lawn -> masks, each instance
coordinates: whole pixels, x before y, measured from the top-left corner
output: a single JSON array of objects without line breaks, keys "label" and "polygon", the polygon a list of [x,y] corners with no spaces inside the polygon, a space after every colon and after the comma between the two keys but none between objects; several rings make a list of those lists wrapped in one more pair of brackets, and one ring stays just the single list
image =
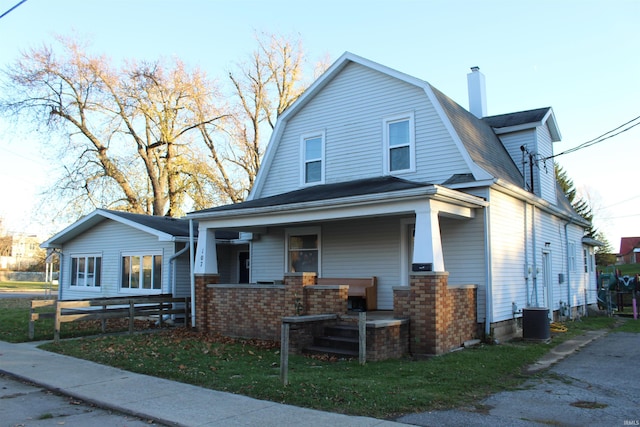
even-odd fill
[{"label": "lawn", "polygon": [[555,335],[550,344],[515,341],[498,345],[484,345],[422,360],[405,359],[366,363],[363,367],[355,361],[341,361],[290,355],[289,361],[289,385],[284,386],[279,379],[280,346],[270,343],[205,336],[179,328],[152,334],[140,334],[132,336],[107,336],[89,339],[64,341],[58,344],[45,344],[45,349],[110,365],[136,372],[161,377],[214,389],[292,405],[355,415],[371,416],[384,419],[407,413],[457,407],[471,407],[483,398],[493,393],[521,386],[528,377],[522,370],[562,341],[587,330],[612,327],[616,319],[605,317],[590,317],[578,322],[567,322],[568,332]]},{"label": "lawn", "polygon": [[[227,338],[206,336],[181,328],[129,335],[112,335],[85,337],[81,340],[64,340],[57,344],[49,343],[42,345],[44,349],[136,372],[165,378],[204,387],[292,405],[355,415],[390,418],[407,413],[457,407],[472,407],[483,398],[499,391],[517,388],[529,377],[522,370],[560,342],[588,330],[613,327],[617,319],[606,317],[588,317],[579,321],[566,323],[567,333],[553,334],[552,343],[527,343],[518,340],[497,345],[484,345],[422,360],[405,359],[366,363],[363,367],[355,361],[340,361],[291,355],[289,359],[289,385],[284,386],[280,379],[280,349],[278,343],[236,340]],[[0,299],[0,339],[14,342],[26,341],[29,300]],[[99,332],[99,325],[91,322],[65,324],[62,337],[73,337]],[[52,329],[44,322],[36,327],[36,339],[51,339]],[[632,319],[617,329],[640,333],[640,322]]]},{"label": "lawn", "polygon": [[56,293],[59,285],[52,285],[48,283],[42,282],[33,282],[11,281],[0,281],[0,291],[6,290],[17,291],[40,291],[51,290]]},{"label": "lawn", "polygon": [[[14,343],[29,341],[28,332],[30,301],[34,299],[48,299],[48,297],[38,297],[34,298],[0,298],[0,340]],[[100,334],[102,331],[100,321],[84,321],[82,322],[64,323],[61,327],[61,338],[69,338]],[[34,341],[53,340],[54,323],[53,318],[44,318],[34,322]],[[128,319],[108,319],[106,326],[107,332],[116,332],[128,330]],[[148,322],[136,322],[136,329],[146,329],[153,325]],[[40,313],[54,312],[54,307],[36,309]]]}]

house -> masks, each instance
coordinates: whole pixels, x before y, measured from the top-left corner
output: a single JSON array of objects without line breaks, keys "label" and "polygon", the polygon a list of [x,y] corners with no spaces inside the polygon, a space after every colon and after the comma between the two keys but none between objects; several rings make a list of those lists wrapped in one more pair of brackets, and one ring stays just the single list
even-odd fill
[{"label": "house", "polygon": [[617,264],[634,264],[640,262],[640,237],[622,237],[620,244],[620,251],[617,257]]},{"label": "house", "polygon": [[[319,278],[377,278],[377,310],[410,320],[413,352],[438,354],[460,345],[464,340],[484,335],[500,337],[514,334],[524,309],[535,306],[548,309],[548,316],[570,315],[596,302],[596,280],[593,247],[598,243],[583,237],[588,223],[574,211],[557,184],[552,160],[553,144],[561,139],[553,108],[547,107],[485,118],[484,76],[476,66],[468,76],[471,113],[427,82],[350,53],[344,53],[278,120],[251,193],[246,202],[192,212],[186,216],[199,222],[198,249],[194,268],[201,328],[218,332],[279,338],[277,323],[270,329],[258,330],[274,307],[265,304],[267,290],[257,290],[261,284],[286,285],[282,302],[290,314],[295,302],[305,297],[304,314],[320,314],[304,291],[328,290],[314,285]],[[214,237],[217,229],[249,233],[250,285],[239,292],[237,286],[225,286]],[[302,287],[287,294],[287,284],[302,281]],[[256,296],[252,301],[241,300],[253,285]],[[227,313],[225,307],[240,300],[244,303]],[[466,305],[456,306],[461,300],[472,303],[470,314]]]},{"label": "house", "polygon": [[[97,209],[44,242],[41,247],[47,249],[49,253],[55,253],[60,257],[59,300],[88,299],[102,297],[131,296],[159,294],[171,294],[176,297],[191,296],[190,263],[190,226],[189,221],[173,218],[135,214],[111,210]],[[219,253],[223,259],[236,251],[238,234],[218,232],[215,240],[220,246]],[[226,280],[232,280],[232,274],[222,272]],[[194,233],[198,234],[196,224]]]},{"label": "house", "polygon": [[22,271],[42,261],[42,252],[39,248],[40,241],[38,236],[23,233],[7,234],[2,234],[0,229],[0,270],[13,270]]}]

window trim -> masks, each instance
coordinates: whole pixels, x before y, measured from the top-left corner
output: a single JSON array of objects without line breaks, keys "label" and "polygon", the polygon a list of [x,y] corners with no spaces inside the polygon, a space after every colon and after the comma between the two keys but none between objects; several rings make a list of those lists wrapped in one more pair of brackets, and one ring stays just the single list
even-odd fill
[{"label": "window trim", "polygon": [[[415,153],[415,121],[414,112],[408,112],[406,113],[393,115],[382,118],[383,138],[383,175],[391,175],[415,172],[416,168]],[[409,141],[408,145],[409,149],[409,169],[396,170],[392,171],[390,165],[390,152],[391,148],[389,138],[389,126],[390,124],[404,121],[409,121]]]},{"label": "window trim", "polygon": [[[164,260],[165,258],[162,250],[138,250],[136,251],[121,251],[119,259],[119,272],[120,270],[118,289],[118,293],[130,293],[153,294],[158,294],[162,293],[164,284]],[[154,270],[155,263],[154,261],[156,256],[161,256],[160,269],[160,288],[147,288],[141,287],[135,288],[127,287],[123,287],[124,269],[124,257],[140,257],[141,264],[144,256],[152,256],[152,271],[151,286],[153,286],[155,275]],[[143,276],[142,268],[139,275]]]},{"label": "window trim", "polygon": [[317,275],[321,278],[322,262],[322,235],[320,226],[312,226],[310,227],[298,227],[285,229],[284,273],[290,273],[289,268],[289,244],[291,236],[306,235],[317,235],[318,267]]},{"label": "window trim", "polygon": [[[69,289],[78,290],[85,290],[93,292],[101,292],[102,287],[103,257],[103,253],[99,252],[97,253],[74,253],[69,255],[69,281],[68,285]],[[74,284],[74,276],[77,280],[77,271],[73,271],[74,259],[79,259],[84,257],[85,261],[85,273],[88,265],[86,259],[91,258],[100,259],[100,265],[98,278],[98,285],[95,284],[95,266],[94,269],[94,284],[89,286]],[[85,284],[86,282],[86,276],[85,278]]]},{"label": "window trim", "polygon": [[[300,140],[300,183],[301,187],[325,184],[325,167],[326,163],[325,148],[325,129],[320,131],[306,133],[301,135]],[[306,159],[306,141],[310,139],[319,138],[321,139],[321,153],[320,158],[314,159]],[[306,182],[306,167],[307,163],[315,162],[316,161],[320,161],[321,165],[321,176],[320,181]]]}]

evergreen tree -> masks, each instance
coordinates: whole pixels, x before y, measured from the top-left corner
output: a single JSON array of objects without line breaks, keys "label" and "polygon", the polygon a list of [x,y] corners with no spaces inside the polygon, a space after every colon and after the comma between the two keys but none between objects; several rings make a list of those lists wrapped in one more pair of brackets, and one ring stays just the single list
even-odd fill
[{"label": "evergreen tree", "polygon": [[593,212],[587,200],[578,196],[573,182],[559,164],[555,163],[556,178],[561,188],[576,212],[591,224],[586,230],[585,236],[603,243],[603,245],[596,247],[595,252],[596,264],[600,266],[615,264],[615,256],[614,251],[610,243],[606,238],[603,233],[596,229],[593,225]]}]

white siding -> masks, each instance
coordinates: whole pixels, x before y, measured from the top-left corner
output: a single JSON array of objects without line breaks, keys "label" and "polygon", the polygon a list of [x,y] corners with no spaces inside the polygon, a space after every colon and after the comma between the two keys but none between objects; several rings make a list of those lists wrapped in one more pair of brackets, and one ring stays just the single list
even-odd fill
[{"label": "white siding", "polygon": [[[541,159],[547,158],[553,155],[553,147],[548,127],[544,126],[535,129],[531,129],[500,135],[499,138],[519,169],[523,171],[522,155],[521,146],[525,146],[528,152],[534,153],[533,179],[534,193],[540,197],[556,205],[556,194],[555,173],[553,160],[544,161]],[[530,160],[528,155],[525,155],[524,175],[527,189],[531,188],[531,175]]]},{"label": "white siding", "polygon": [[445,269],[449,273],[448,284],[453,285],[473,284],[478,286],[477,293],[477,310],[478,322],[483,322],[485,318],[486,294],[486,275],[484,229],[484,213],[478,210],[476,218],[468,220],[457,220],[446,218],[440,218],[440,225]]},{"label": "white siding", "polygon": [[[321,240],[321,277],[369,277],[376,276],[378,281],[378,308],[382,310],[393,310],[393,297],[392,288],[401,284],[401,250],[400,246],[402,229],[400,217],[382,217],[371,219],[362,219],[355,221],[340,221],[325,223],[320,226]],[[281,280],[285,272],[285,228],[270,228],[269,233],[264,235],[252,245],[252,282],[262,281]]]},{"label": "white siding", "polygon": [[[540,161],[536,170],[538,173],[538,192],[535,193],[541,196],[540,197],[555,205],[556,203],[556,182],[554,165],[553,160],[549,160],[545,161]],[[553,148],[550,134],[548,128],[546,126],[538,128],[536,133],[537,139],[537,146],[539,158],[544,159],[553,155]]]},{"label": "white siding", "polygon": [[378,310],[393,310],[393,293],[392,288],[401,284],[401,267],[400,263],[401,255],[401,235],[403,231],[399,217],[381,217],[381,218],[352,221],[345,221],[326,223],[322,228],[322,277],[367,277],[376,276],[378,284]]},{"label": "white siding", "polygon": [[[189,250],[181,255],[175,260],[173,262],[173,266],[175,281],[175,286],[176,290],[174,296],[179,297],[191,296],[190,264],[189,255]],[[180,244],[178,251],[184,247]]]},{"label": "white siding", "polygon": [[[123,292],[120,288],[121,276],[121,259],[123,251],[137,251],[143,253],[160,251],[163,257],[162,274],[162,292],[167,294],[171,291],[169,283],[169,258],[174,252],[174,244],[170,242],[159,242],[157,237],[116,222],[107,219],[81,235],[64,245],[61,269],[62,278],[60,291],[62,300],[129,295],[140,295],[140,293]],[[77,254],[85,254],[93,253],[102,254],[101,286],[98,291],[87,290],[70,289],[70,256]]]},{"label": "white siding", "polygon": [[521,308],[526,306],[526,285],[524,277],[525,259],[524,247],[525,243],[524,203],[497,191],[492,191],[490,198],[490,216],[491,278],[491,289],[493,297],[493,322],[512,319],[512,303],[516,303]]},{"label": "white siding", "polygon": [[251,282],[281,280],[284,278],[285,262],[284,230],[279,228],[271,227],[268,232],[261,234],[259,239],[254,241],[251,246],[251,252],[250,256],[251,260]]},{"label": "white siding", "polygon": [[[528,155],[525,159],[526,163],[523,170],[523,160],[521,146],[525,146],[528,150],[533,151],[535,148],[535,134],[533,130],[526,130],[500,135],[499,138],[507,150],[510,156],[521,172],[526,181],[527,189],[530,185],[530,172]],[[522,184],[524,187],[524,182]]]},{"label": "white siding", "polygon": [[455,173],[468,173],[469,169],[431,103],[422,89],[357,64],[350,64],[299,112],[287,122],[270,169],[264,177],[264,184],[261,194],[256,194],[256,199],[297,189],[300,184],[300,136],[310,132],[325,131],[325,182],[329,183],[380,176],[383,172],[383,152],[382,125],[384,117],[413,112],[415,119],[416,154],[416,171],[399,175],[403,178],[416,181],[441,183]]}]

